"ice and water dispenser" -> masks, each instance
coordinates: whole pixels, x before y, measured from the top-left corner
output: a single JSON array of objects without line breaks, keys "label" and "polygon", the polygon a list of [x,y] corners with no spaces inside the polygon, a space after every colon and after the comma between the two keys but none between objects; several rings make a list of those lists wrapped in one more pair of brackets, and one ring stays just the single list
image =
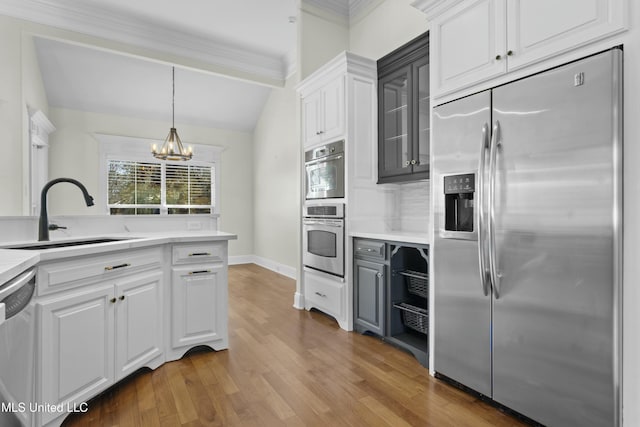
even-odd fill
[{"label": "ice and water dispenser", "polygon": [[445,230],[449,231],[466,232],[474,232],[474,208],[475,176],[474,172],[467,174],[463,174],[444,176],[445,217]]}]

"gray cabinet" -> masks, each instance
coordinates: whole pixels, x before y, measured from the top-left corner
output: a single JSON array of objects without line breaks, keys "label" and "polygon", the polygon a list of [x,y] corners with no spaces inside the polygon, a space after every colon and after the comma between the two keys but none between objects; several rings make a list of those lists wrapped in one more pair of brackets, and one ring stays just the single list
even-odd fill
[{"label": "gray cabinet", "polygon": [[428,245],[415,244],[354,238],[354,323],[356,331],[362,333],[372,333],[379,336],[385,341],[412,353],[424,367],[428,366],[429,297],[428,254]]},{"label": "gray cabinet", "polygon": [[354,308],[356,329],[360,332],[369,331],[381,336],[384,334],[384,323],[385,265],[378,262],[373,262],[356,258],[354,262],[354,293],[355,308]]},{"label": "gray cabinet", "polygon": [[429,178],[429,132],[430,128],[429,111],[429,76],[428,33],[426,33],[377,61],[378,70],[378,183],[410,181]]},{"label": "gray cabinet", "polygon": [[386,253],[386,243],[381,241],[355,238],[354,243],[354,318],[355,329],[360,333],[369,332],[382,336],[385,332],[385,311],[386,279],[385,275]]}]

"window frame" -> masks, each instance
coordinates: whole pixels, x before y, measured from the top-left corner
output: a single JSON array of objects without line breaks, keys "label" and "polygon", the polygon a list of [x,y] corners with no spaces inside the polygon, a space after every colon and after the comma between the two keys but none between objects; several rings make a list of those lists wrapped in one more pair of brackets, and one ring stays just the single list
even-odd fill
[{"label": "window frame", "polygon": [[[212,191],[212,200],[213,206],[210,214],[169,214],[168,209],[176,206],[167,206],[165,190],[161,192],[161,205],[119,205],[123,208],[134,207],[145,208],[150,207],[161,210],[159,214],[141,214],[152,216],[173,217],[182,215],[191,216],[209,216],[218,217],[220,213],[220,162],[222,147],[207,145],[185,143],[193,147],[194,154],[192,160],[185,162],[173,161],[166,161],[153,158],[151,152],[151,145],[156,144],[160,147],[164,141],[151,139],[113,135],[93,134],[99,142],[99,157],[100,161],[99,174],[99,196],[105,215],[111,215],[108,200],[108,161],[125,161],[149,163],[156,163],[162,165],[161,174],[161,182],[162,188],[166,188],[166,178],[165,174],[166,164],[174,164],[183,165],[187,163],[194,166],[213,166],[213,172],[210,176],[213,180]],[[183,205],[187,207],[192,205]]]}]

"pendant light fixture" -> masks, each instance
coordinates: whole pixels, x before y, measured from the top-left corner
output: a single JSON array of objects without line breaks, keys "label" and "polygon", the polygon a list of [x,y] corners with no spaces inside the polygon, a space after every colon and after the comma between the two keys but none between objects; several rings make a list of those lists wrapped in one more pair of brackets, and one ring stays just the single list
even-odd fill
[{"label": "pendant light fixture", "polygon": [[153,156],[161,160],[180,161],[186,161],[191,159],[193,155],[192,148],[188,146],[188,150],[184,148],[175,128],[175,67],[172,67],[172,126],[169,133],[164,142],[159,152],[155,143],[152,146],[152,152]]}]

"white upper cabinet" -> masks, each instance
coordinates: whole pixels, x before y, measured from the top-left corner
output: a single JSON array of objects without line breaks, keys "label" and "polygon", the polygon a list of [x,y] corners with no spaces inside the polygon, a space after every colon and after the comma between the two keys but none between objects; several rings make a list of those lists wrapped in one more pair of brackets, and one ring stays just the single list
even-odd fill
[{"label": "white upper cabinet", "polygon": [[496,57],[504,50],[505,42],[505,0],[476,0],[459,4],[436,19],[432,22],[430,32],[432,56],[431,69],[432,79],[436,93],[441,94],[502,74],[506,71],[506,61]]},{"label": "white upper cabinet", "polygon": [[627,0],[470,0],[466,1],[448,2],[454,5],[449,8],[441,6],[437,9],[440,14],[431,19],[432,88],[434,93],[440,96],[524,67],[590,43],[624,30],[626,26],[625,12],[627,8]]},{"label": "white upper cabinet", "polygon": [[304,145],[306,146],[338,138],[344,134],[344,128],[345,114],[344,105],[345,101],[344,94],[344,78],[340,76],[314,92],[302,98],[302,104]]},{"label": "white upper cabinet", "polygon": [[542,60],[561,52],[581,46],[624,29],[625,25],[625,0],[542,0],[510,0],[507,4],[507,51],[512,51],[513,55],[508,58],[509,69],[513,70],[535,61]]}]

